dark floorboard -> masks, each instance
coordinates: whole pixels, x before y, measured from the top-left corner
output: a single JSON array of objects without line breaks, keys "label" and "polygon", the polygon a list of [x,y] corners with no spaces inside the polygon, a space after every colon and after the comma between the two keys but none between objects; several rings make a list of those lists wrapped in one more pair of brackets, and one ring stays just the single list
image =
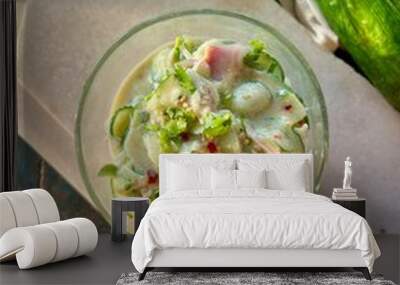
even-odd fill
[{"label": "dark floorboard", "polygon": [[[102,234],[99,238],[99,243],[97,249],[87,256],[80,257],[28,270],[19,270],[15,262],[4,263],[0,265],[0,285],[26,284],[115,284],[121,274],[125,272],[132,272],[134,269],[130,259],[130,251],[131,241],[129,240],[119,243],[112,243],[108,234]],[[385,278],[393,281],[399,283],[400,265],[399,261],[400,253],[400,239],[398,235],[377,235],[376,239],[382,251],[383,256],[376,261],[374,272],[383,274]],[[321,271],[341,271],[349,269],[338,268]],[[296,271],[304,269],[295,269],[289,271]],[[274,271],[284,271],[282,270],[271,270]]]},{"label": "dark floorboard", "polygon": [[19,270],[15,262],[2,263],[0,266],[0,285],[29,284],[115,284],[122,273],[134,271],[130,258],[130,250],[131,242],[127,241],[119,243],[115,243],[111,242],[110,235],[106,234],[99,235],[99,243],[95,251],[87,256],[83,256],[27,270]]}]

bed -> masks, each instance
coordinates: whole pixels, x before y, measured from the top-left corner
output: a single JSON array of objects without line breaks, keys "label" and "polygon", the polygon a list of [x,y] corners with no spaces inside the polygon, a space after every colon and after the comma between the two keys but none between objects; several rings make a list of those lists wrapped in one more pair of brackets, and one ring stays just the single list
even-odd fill
[{"label": "bed", "polygon": [[334,203],[328,198],[321,195],[313,194],[313,158],[311,154],[164,154],[159,156],[160,178],[160,197],[153,202],[137,230],[132,245],[132,261],[136,269],[141,273],[138,279],[143,279],[147,271],[155,268],[190,267],[229,267],[245,270],[244,268],[289,267],[351,267],[362,271],[365,277],[369,280],[374,261],[381,254],[366,219]]}]

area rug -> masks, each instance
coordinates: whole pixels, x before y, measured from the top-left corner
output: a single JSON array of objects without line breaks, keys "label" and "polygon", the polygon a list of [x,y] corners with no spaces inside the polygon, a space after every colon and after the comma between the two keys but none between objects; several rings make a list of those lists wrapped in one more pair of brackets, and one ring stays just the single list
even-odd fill
[{"label": "area rug", "polygon": [[369,285],[396,285],[392,281],[384,280],[381,275],[373,275],[373,281],[366,280],[361,273],[357,272],[267,272],[148,272],[144,280],[138,282],[138,273],[132,273],[122,274],[115,285],[137,285],[153,284],[162,285],[166,284],[175,285],[195,284],[232,285],[262,284],[271,285],[294,285],[303,284],[348,285],[368,284]]}]

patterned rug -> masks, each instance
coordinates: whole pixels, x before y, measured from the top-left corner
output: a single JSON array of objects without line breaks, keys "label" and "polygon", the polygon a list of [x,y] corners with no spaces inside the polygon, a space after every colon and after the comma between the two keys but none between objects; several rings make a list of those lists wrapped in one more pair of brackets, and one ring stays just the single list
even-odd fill
[{"label": "patterned rug", "polygon": [[180,285],[192,284],[235,285],[257,284],[276,285],[320,284],[335,285],[356,285],[360,284],[377,285],[396,285],[392,281],[384,280],[382,276],[378,275],[372,275],[373,281],[366,280],[361,273],[357,272],[148,272],[144,280],[138,281],[138,273],[132,273],[122,274],[115,285],[134,285],[138,284],[143,285],[150,284],[165,285],[163,284]]}]

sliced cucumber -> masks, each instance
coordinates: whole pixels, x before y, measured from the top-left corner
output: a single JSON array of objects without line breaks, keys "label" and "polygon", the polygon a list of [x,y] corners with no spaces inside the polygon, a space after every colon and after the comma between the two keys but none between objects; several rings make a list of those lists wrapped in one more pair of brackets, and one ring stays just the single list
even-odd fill
[{"label": "sliced cucumber", "polygon": [[101,177],[114,177],[116,176],[118,171],[118,167],[116,165],[112,164],[106,164],[100,169],[97,175]]},{"label": "sliced cucumber", "polygon": [[[284,118],[288,124],[292,126],[297,123],[303,120],[307,116],[305,107],[300,100],[298,96],[287,87],[282,84],[277,86],[273,86],[272,91],[273,96],[269,107],[264,110],[259,112],[256,117],[259,118],[273,118],[277,117]],[[263,79],[267,79],[267,77],[263,77]],[[263,82],[265,80],[260,80]]]},{"label": "sliced cucumber", "polygon": [[153,85],[156,85],[161,82],[163,78],[165,78],[168,74],[173,72],[173,67],[172,62],[170,57],[171,49],[169,47],[162,50],[157,54],[153,60],[151,67],[151,81]]},{"label": "sliced cucumber", "polygon": [[177,106],[180,97],[185,95],[185,92],[181,86],[179,82],[174,75],[169,75],[166,79],[162,81],[155,91],[154,90],[148,98],[147,106],[148,111],[158,111],[164,109],[168,107],[173,107]]},{"label": "sliced cucumber", "polygon": [[287,125],[285,125],[278,131],[274,133],[279,134],[280,134],[280,137],[276,138],[275,137],[275,142],[280,146],[283,152],[292,153],[303,153],[305,150],[304,145],[302,141],[300,136],[296,133],[294,132],[293,128]]},{"label": "sliced cucumber", "polygon": [[272,95],[268,88],[267,88],[261,83],[257,81],[249,81],[251,82],[246,82],[240,85],[234,89],[230,107],[234,111],[240,114],[249,116],[253,116],[258,113],[265,110],[269,107],[271,103]]},{"label": "sliced cucumber", "polygon": [[148,157],[153,164],[153,169],[158,169],[158,159],[160,152],[160,142],[158,134],[155,132],[146,132],[143,136],[143,142],[147,152],[146,152]]},{"label": "sliced cucumber", "polygon": [[130,122],[132,115],[134,112],[134,108],[131,106],[125,106],[115,111],[115,112],[111,119],[110,124],[110,131],[109,129],[110,134],[113,138],[120,139],[120,140],[124,138],[126,134],[129,127]]},{"label": "sliced cucumber", "polygon": [[203,148],[204,148],[201,142],[201,140],[199,136],[193,136],[193,138],[188,141],[183,142],[180,148],[179,153],[199,153],[203,152]]},{"label": "sliced cucumber", "polygon": [[221,152],[226,153],[240,153],[242,149],[238,134],[235,130],[231,129],[227,134],[220,137],[216,139],[217,144],[219,147]]},{"label": "sliced cucumber", "polygon": [[304,123],[302,126],[298,127],[293,127],[293,131],[298,135],[299,135],[304,145],[307,145],[308,140],[308,136],[307,136],[309,128],[307,123]]},{"label": "sliced cucumber", "polygon": [[142,196],[139,190],[134,189],[132,183],[129,181],[123,178],[120,177],[110,178],[110,185],[112,190],[113,196],[127,197],[132,196]]},{"label": "sliced cucumber", "polygon": [[[273,152],[304,153],[304,146],[299,135],[294,132],[292,127],[284,118],[274,117],[265,117],[254,120],[244,120],[244,124],[246,128],[247,133],[249,137],[260,145],[267,150],[273,150]],[[279,149],[275,148],[279,145]]]},{"label": "sliced cucumber", "polygon": [[[261,150],[257,150],[260,151],[267,153],[279,153],[280,149],[278,145],[270,138],[269,131],[265,126],[265,124],[261,122],[256,122],[253,120],[244,119],[243,124],[245,127],[246,132],[249,138],[251,138],[253,142],[253,146],[259,146],[257,147]],[[263,126],[263,129],[259,128]]]},{"label": "sliced cucumber", "polygon": [[285,78],[285,75],[283,69],[277,60],[271,57],[271,60],[269,65],[267,69],[265,70],[269,73],[276,79],[281,82],[284,82]]},{"label": "sliced cucumber", "polygon": [[126,164],[121,166],[118,170],[118,177],[120,177],[134,184],[135,183],[139,180],[143,179],[144,177],[144,175],[142,175],[134,171],[132,167],[131,163],[126,163]]},{"label": "sliced cucumber", "polygon": [[242,143],[239,136],[241,129],[243,129],[242,125],[242,121],[240,119],[234,118],[232,124],[232,126],[228,133],[220,137],[216,138],[216,142],[221,152],[226,153],[240,153],[244,150],[243,149]]},{"label": "sliced cucumber", "polygon": [[280,89],[274,94],[273,103],[271,107],[268,111],[269,116],[278,116],[285,117],[290,125],[293,125],[302,120],[307,116],[306,111],[304,106],[299,99],[296,94],[292,92],[288,89]]},{"label": "sliced cucumber", "polygon": [[131,162],[135,170],[139,172],[144,173],[149,169],[154,169],[154,164],[150,159],[148,155],[146,147],[143,140],[144,132],[144,125],[141,121],[140,114],[137,112],[135,112],[131,121],[131,123],[125,139],[124,140],[123,147],[124,151]]}]

